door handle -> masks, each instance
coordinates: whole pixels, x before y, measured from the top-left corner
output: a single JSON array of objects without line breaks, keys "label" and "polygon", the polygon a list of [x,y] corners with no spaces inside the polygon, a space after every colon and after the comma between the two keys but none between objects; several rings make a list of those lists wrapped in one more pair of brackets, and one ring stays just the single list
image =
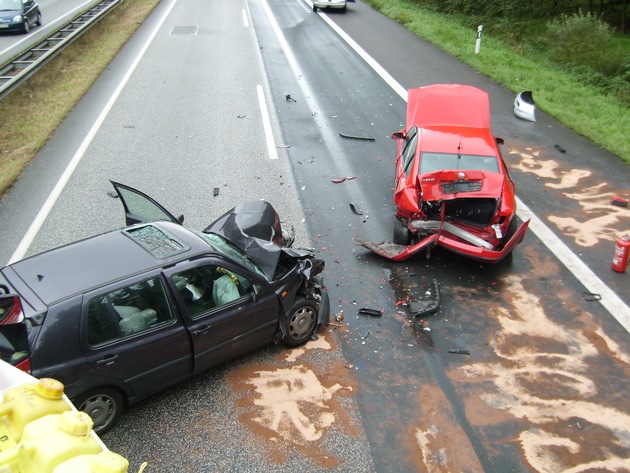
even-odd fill
[{"label": "door handle", "polygon": [[104,358],[97,361],[96,362],[97,365],[110,365],[116,362],[118,355],[108,355],[104,357]]},{"label": "door handle", "polygon": [[194,336],[204,335],[209,331],[210,327],[210,325],[201,325],[198,329],[192,332]]}]

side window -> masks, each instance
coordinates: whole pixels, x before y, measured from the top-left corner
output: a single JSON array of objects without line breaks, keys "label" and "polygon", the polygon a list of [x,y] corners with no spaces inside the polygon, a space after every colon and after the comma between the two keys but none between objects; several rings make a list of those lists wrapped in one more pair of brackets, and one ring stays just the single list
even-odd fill
[{"label": "side window", "polygon": [[173,317],[164,288],[162,280],[157,277],[124,287],[115,291],[93,298],[88,302],[87,321],[87,331],[88,345],[97,346],[136,334],[171,321]]},{"label": "side window", "polygon": [[209,311],[227,304],[239,299],[251,296],[252,289],[250,281],[241,275],[220,266],[212,265],[207,265],[192,269],[173,275],[172,279],[184,302],[191,317],[195,318]]},{"label": "side window", "polygon": [[405,138],[406,142],[405,146],[402,151],[402,164],[403,172],[408,176],[409,174],[417,146],[417,128],[412,128],[409,132]]}]

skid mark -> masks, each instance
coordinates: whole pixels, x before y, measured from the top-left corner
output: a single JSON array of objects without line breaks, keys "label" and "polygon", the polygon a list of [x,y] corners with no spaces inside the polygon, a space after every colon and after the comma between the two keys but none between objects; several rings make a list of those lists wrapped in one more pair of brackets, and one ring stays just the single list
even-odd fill
[{"label": "skid mark", "polygon": [[[627,390],[628,357],[613,340],[606,336],[601,329],[577,330],[555,321],[547,314],[538,297],[529,291],[521,276],[511,275],[506,279],[513,306],[494,309],[499,328],[490,342],[499,361],[484,363],[475,363],[461,367],[449,374],[454,379],[478,387],[473,391],[488,408],[503,412],[517,421],[514,425],[524,428],[516,437],[526,462],[537,471],[545,472],[588,471],[630,471],[630,403],[626,395],[618,396],[608,384],[613,383],[622,390]],[[489,425],[486,414],[480,415],[478,401],[468,400],[466,410],[470,421],[479,425]],[[613,368],[597,357],[609,357],[611,351],[617,352]],[[589,317],[584,315],[578,319],[584,325],[594,325]],[[606,406],[601,390],[613,391]],[[500,416],[493,416],[497,424],[506,421]]]},{"label": "skid mark", "polygon": [[[545,186],[555,189],[565,190],[564,196],[578,203],[582,207],[581,218],[549,215],[548,220],[555,224],[562,233],[574,239],[576,244],[585,247],[592,247],[601,240],[616,241],[619,235],[630,231],[630,207],[612,206],[611,201],[617,194],[607,189],[607,183],[602,183],[588,187],[584,187],[583,180],[591,176],[591,172],[584,169],[572,169],[568,171],[563,171],[559,163],[553,160],[541,160],[539,152],[529,148],[524,151],[510,150],[510,154],[520,157],[519,162],[511,167],[533,174],[545,180]],[[628,197],[628,188],[621,191]]]},{"label": "skid mark", "polygon": [[[280,463],[285,461],[291,449],[297,450],[321,466],[331,468],[339,465],[339,460],[322,446],[328,432],[334,430],[356,438],[359,434],[358,428],[342,403],[342,398],[352,395],[357,387],[349,369],[339,360],[326,363],[325,367],[313,365],[305,361],[297,365],[281,363],[277,365],[249,365],[228,375],[228,380],[234,391],[243,393],[236,403],[245,410],[240,418],[255,434],[266,440],[265,445],[270,451],[273,462]],[[280,359],[293,361],[308,351],[316,348],[330,350],[331,344],[321,339],[310,342],[304,347],[296,349],[289,356],[281,355]]]},{"label": "skid mark", "polygon": [[482,473],[483,469],[466,435],[455,418],[450,403],[438,386],[426,384],[421,387],[419,401],[422,411],[421,419],[417,421],[418,427],[411,427],[411,437],[415,442],[415,451],[420,453],[417,457],[418,471],[430,473],[444,473],[455,472]]}]

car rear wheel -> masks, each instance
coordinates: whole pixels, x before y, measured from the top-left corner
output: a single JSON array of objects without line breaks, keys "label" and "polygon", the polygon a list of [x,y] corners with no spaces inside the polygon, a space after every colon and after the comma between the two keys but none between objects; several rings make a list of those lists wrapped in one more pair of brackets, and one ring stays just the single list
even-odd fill
[{"label": "car rear wheel", "polygon": [[401,222],[399,218],[395,218],[394,225],[393,238],[393,242],[396,244],[406,246],[410,245],[411,241],[411,235],[409,229]]},{"label": "car rear wheel", "polygon": [[317,6],[315,5],[313,5],[313,12],[316,12],[317,10]]},{"label": "car rear wheel", "polygon": [[294,303],[289,312],[289,320],[288,331],[283,342],[287,345],[293,347],[303,344],[311,338],[316,328],[318,315],[318,305],[314,300],[302,298],[298,298]]},{"label": "car rear wheel", "polygon": [[93,430],[99,435],[105,434],[113,427],[120,416],[124,406],[124,400],[122,394],[117,389],[113,388],[105,387],[89,391],[78,398],[76,402],[77,409],[90,415],[94,423]]}]

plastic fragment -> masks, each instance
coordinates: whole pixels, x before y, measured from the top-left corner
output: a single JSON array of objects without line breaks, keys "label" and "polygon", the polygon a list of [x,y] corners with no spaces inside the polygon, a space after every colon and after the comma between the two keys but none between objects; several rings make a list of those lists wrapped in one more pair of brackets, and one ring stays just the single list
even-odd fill
[{"label": "plastic fragment", "polygon": [[448,351],[450,352],[448,353],[469,355],[470,353],[468,350],[464,349],[457,348],[453,348]]},{"label": "plastic fragment", "polygon": [[383,315],[381,310],[366,308],[362,308],[360,309],[359,309],[358,313],[362,315],[367,315],[379,317]]}]

